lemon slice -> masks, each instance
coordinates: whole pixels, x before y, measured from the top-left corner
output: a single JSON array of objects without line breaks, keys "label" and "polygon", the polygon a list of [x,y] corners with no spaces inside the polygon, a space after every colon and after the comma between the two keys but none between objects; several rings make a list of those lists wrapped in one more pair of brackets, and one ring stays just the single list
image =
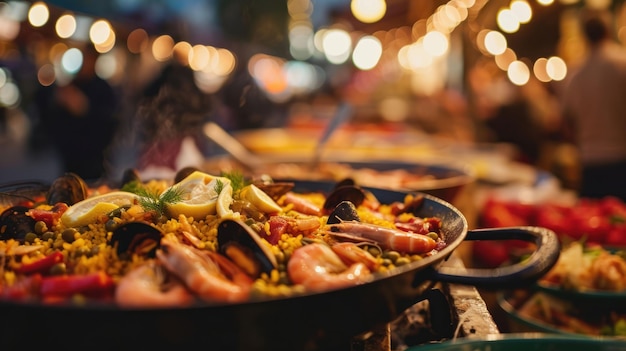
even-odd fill
[{"label": "lemon slice", "polygon": [[62,223],[68,227],[78,227],[87,225],[95,222],[97,218],[125,205],[132,205],[138,197],[137,195],[129,192],[121,191],[115,191],[94,196],[81,201],[71,206],[65,211],[61,217]]},{"label": "lemon slice", "polygon": [[266,213],[276,213],[281,212],[282,209],[269,195],[253,184],[251,184],[241,189],[240,197],[248,201],[253,205],[260,211]]},{"label": "lemon slice", "polygon": [[218,188],[218,182],[225,184],[230,182],[227,178],[213,176],[199,171],[195,171],[185,178],[172,186],[181,191],[181,201],[166,205],[168,214],[174,218],[178,218],[182,214],[188,217],[192,217],[195,219],[203,219],[207,216],[216,213],[216,206],[218,199],[218,194],[216,190]]},{"label": "lemon slice", "polygon": [[230,207],[233,202],[233,196],[232,198],[233,189],[229,181],[224,187],[220,193],[217,200],[216,209],[218,216],[222,218],[230,218],[235,219],[239,218],[239,213],[233,211]]}]

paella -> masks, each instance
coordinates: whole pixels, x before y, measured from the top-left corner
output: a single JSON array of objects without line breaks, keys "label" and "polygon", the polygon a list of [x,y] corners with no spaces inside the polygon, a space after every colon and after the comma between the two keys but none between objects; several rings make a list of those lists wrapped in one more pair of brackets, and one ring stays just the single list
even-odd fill
[{"label": "paella", "polygon": [[74,304],[101,303],[131,308],[185,306],[200,302],[213,304],[236,303],[314,293],[366,283],[395,268],[437,253],[446,246],[440,218],[416,216],[424,198],[419,194],[406,194],[403,202],[380,203],[371,192],[349,180],[338,182],[332,192],[297,192],[289,182],[276,182],[266,177],[252,179],[235,172],[211,174],[194,169],[180,170],[173,180],[140,180],[136,172],[129,171],[119,186],[89,186],[75,174],[65,174],[50,185],[25,195],[6,187],[2,191],[0,226],[0,300],[49,304],[70,303]]}]

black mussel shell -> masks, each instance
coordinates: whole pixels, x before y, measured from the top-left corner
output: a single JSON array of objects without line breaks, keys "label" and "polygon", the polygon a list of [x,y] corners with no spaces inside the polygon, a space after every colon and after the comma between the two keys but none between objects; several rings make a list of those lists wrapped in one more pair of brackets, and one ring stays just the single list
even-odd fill
[{"label": "black mussel shell", "polygon": [[293,189],[296,183],[292,182],[280,181],[282,182],[262,183],[258,183],[256,182],[252,183],[276,201],[282,196]]},{"label": "black mussel shell", "polygon": [[124,171],[122,176],[120,188],[127,184],[135,182],[141,182],[141,177],[139,173],[136,169],[132,168],[129,168]]},{"label": "black mussel shell", "polygon": [[356,186],[356,183],[354,179],[350,178],[344,178],[336,183],[334,187],[334,189],[341,188],[339,187],[346,186]]},{"label": "black mussel shell", "polygon": [[191,166],[187,167],[185,167],[178,170],[176,174],[174,179],[174,183],[178,183],[196,171],[199,171],[199,169],[195,167]]},{"label": "black mussel shell", "polygon": [[348,201],[352,203],[357,207],[363,203],[366,198],[366,192],[361,188],[357,186],[353,185],[344,185],[336,188],[328,195],[325,202],[323,206],[324,210],[329,211],[333,211],[340,203],[344,201]]},{"label": "black mussel shell", "polygon": [[43,199],[46,195],[50,186],[40,181],[18,181],[16,182],[11,182],[0,185],[0,206],[8,207],[20,205],[21,206],[27,203],[34,203]]},{"label": "black mussel shell", "polygon": [[85,199],[88,193],[88,187],[84,180],[81,177],[74,173],[67,173],[58,178],[53,182],[48,191],[46,199],[49,204],[53,205],[57,203],[64,203],[70,206]]},{"label": "black mussel shell", "polygon": [[[223,221],[219,224],[217,232],[218,250],[219,252],[230,259],[245,271],[252,276],[256,276],[262,272],[269,273],[278,265],[275,257],[271,251],[262,243],[258,233],[242,221],[229,219]],[[238,258],[233,256],[229,250],[233,248],[237,248],[236,253],[245,255],[248,262],[242,265]],[[251,262],[255,267],[249,267]]]},{"label": "black mussel shell", "polygon": [[338,204],[328,217],[327,224],[334,224],[339,223],[345,221],[360,221],[360,218],[358,214],[356,206],[352,202],[348,201],[343,201]]},{"label": "black mussel shell", "polygon": [[36,222],[33,218],[27,215],[30,208],[23,206],[14,206],[7,209],[0,214],[0,240],[5,240],[14,239],[22,242],[27,234],[34,231],[34,227]]},{"label": "black mussel shell", "polygon": [[409,203],[405,205],[401,212],[404,213],[412,213],[417,215],[420,211],[420,210],[424,203],[424,195],[422,194],[416,194],[413,198]]},{"label": "black mussel shell", "polygon": [[162,232],[154,226],[146,222],[128,222],[117,227],[113,232],[110,243],[113,246],[117,245],[117,251],[118,255],[129,254],[136,254],[153,258],[157,249],[159,248],[162,235]]}]

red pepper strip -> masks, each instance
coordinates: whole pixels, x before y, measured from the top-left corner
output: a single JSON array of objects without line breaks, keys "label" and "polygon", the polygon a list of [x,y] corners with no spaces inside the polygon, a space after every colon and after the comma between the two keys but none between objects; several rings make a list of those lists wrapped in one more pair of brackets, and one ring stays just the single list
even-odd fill
[{"label": "red pepper strip", "polygon": [[68,296],[81,293],[98,293],[112,290],[114,288],[115,284],[112,277],[103,272],[98,272],[85,275],[68,275],[44,277],[41,283],[40,293],[42,297],[61,296]]},{"label": "red pepper strip", "polygon": [[37,221],[44,221],[49,228],[58,222],[63,213],[70,207],[64,203],[58,203],[53,206],[51,210],[47,210],[39,209],[38,208],[29,210],[28,213],[31,217]]},{"label": "red pepper strip", "polygon": [[35,274],[33,275],[19,280],[14,284],[10,286],[4,286],[0,285],[0,297],[7,300],[14,301],[26,300],[37,296],[38,291],[39,291],[42,278],[41,274]]},{"label": "red pepper strip", "polygon": [[14,270],[16,272],[22,274],[42,273],[43,274],[47,273],[51,267],[57,263],[62,262],[64,258],[63,252],[55,252],[38,260],[28,263],[22,264]]}]

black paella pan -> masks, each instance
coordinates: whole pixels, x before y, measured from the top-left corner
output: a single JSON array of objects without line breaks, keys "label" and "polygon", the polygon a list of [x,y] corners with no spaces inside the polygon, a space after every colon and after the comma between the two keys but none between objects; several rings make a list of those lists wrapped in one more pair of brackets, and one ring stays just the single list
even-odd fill
[{"label": "black paella pan", "polygon": [[[424,205],[418,214],[423,217],[436,216],[442,219],[446,247],[434,255],[374,277],[367,283],[342,289],[272,300],[220,305],[198,304],[186,308],[123,309],[112,305],[76,306],[53,306],[0,301],[1,326],[0,341],[6,350],[21,347],[61,347],[65,349],[147,349],[268,350],[327,350],[332,349],[349,350],[353,337],[391,321],[411,305],[428,297],[433,282],[449,282],[474,285],[489,288],[510,288],[531,284],[550,269],[558,259],[560,248],[556,235],[547,229],[535,227],[469,230],[466,219],[460,211],[441,199],[425,194]],[[536,243],[537,249],[525,263],[497,269],[455,269],[441,266],[463,240],[491,240],[520,239]],[[294,191],[316,191],[329,192],[335,184],[330,182],[298,181]],[[367,188],[383,203],[402,200],[406,193],[389,190]]]}]

